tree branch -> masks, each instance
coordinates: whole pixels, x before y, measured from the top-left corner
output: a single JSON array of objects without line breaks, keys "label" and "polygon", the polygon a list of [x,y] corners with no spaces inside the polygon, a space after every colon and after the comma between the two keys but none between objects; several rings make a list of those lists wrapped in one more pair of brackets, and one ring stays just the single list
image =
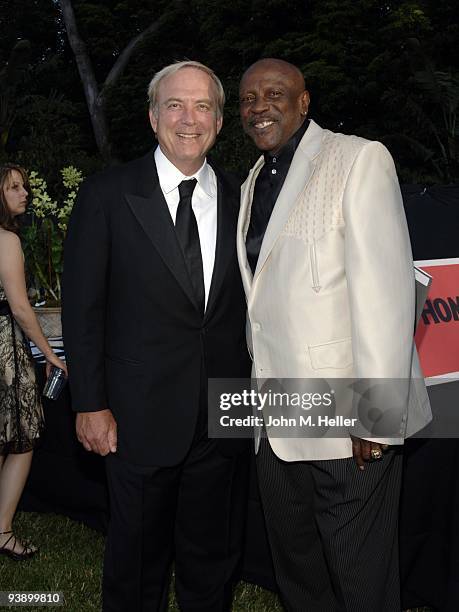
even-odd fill
[{"label": "tree branch", "polygon": [[117,59],[106,78],[103,85],[101,95],[104,96],[104,90],[117,81],[126,67],[136,47],[149,35],[158,30],[161,24],[161,19],[158,19],[147,28],[137,35],[137,36],[130,40]]},{"label": "tree branch", "polygon": [[[156,21],[151,24],[134,38],[130,40],[117,59],[106,78],[103,85],[102,90],[100,95],[103,96],[107,88],[115,83],[126,67],[133,53],[138,45],[150,35],[160,29],[166,19],[171,17],[169,13],[163,13]],[[184,0],[176,0],[171,4],[174,4],[176,9],[180,10],[184,5]]]}]

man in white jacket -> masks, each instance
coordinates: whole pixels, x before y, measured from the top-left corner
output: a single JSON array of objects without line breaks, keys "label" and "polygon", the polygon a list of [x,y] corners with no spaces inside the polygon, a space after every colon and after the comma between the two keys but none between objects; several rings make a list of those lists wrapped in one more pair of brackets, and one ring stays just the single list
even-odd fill
[{"label": "man in white jacket", "polygon": [[[413,341],[415,303],[412,255],[394,162],[383,144],[327,131],[306,118],[310,99],[299,69],[283,60],[263,59],[246,70],[240,85],[240,108],[243,128],[263,154],[256,163],[243,186],[238,226],[238,256],[248,304],[248,340],[253,356],[252,376],[258,379],[299,379],[303,380],[358,379],[364,397],[379,398],[374,411],[352,413],[359,417],[344,435],[335,433],[330,426],[325,435],[279,435],[279,429],[266,427],[266,437],[256,430],[257,472],[276,574],[285,608],[297,612],[400,612],[397,524],[403,438],[422,428],[432,417]],[[336,397],[336,412],[350,418],[356,393],[354,387],[346,400],[345,393]]]}]

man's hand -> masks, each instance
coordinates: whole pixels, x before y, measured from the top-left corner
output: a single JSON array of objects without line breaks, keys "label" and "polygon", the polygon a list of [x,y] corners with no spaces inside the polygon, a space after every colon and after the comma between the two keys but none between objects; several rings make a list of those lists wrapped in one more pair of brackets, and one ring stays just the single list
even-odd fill
[{"label": "man's hand", "polygon": [[78,413],[76,420],[76,429],[77,437],[87,451],[92,451],[103,456],[107,455],[110,452],[114,453],[117,449],[117,425],[112,413],[108,408],[97,412],[92,412]]},{"label": "man's hand", "polygon": [[388,449],[388,445],[368,441],[357,437],[351,436],[352,443],[353,456],[360,470],[364,470],[366,461],[379,460],[382,456],[383,452]]}]

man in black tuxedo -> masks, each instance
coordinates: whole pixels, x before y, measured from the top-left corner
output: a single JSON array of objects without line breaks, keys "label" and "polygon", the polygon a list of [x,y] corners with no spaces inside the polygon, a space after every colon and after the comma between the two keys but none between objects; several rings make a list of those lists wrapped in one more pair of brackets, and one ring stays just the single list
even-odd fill
[{"label": "man in black tuxedo", "polygon": [[107,538],[103,585],[103,611],[166,610],[171,561],[175,558],[176,591],[181,610],[202,612],[228,609],[231,578],[239,556],[244,513],[243,442],[209,440],[207,433],[207,378],[244,377],[250,372],[244,335],[245,303],[235,249],[235,237],[239,200],[238,184],[205,160],[221,127],[224,93],[220,81],[212,71],[198,62],[187,61],[168,66],[155,75],[149,86],[150,121],[160,146],[142,158],[91,177],[82,186],[72,214],[65,249],[63,325],[73,407],[77,414],[77,435],[85,448],[105,456],[111,507],[111,519]]}]

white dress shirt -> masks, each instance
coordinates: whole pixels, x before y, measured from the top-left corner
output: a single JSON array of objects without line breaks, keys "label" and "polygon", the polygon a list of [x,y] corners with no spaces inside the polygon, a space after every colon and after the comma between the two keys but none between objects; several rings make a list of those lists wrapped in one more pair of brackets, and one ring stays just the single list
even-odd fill
[{"label": "white dress shirt", "polygon": [[200,242],[203,267],[203,273],[205,293],[205,305],[206,307],[212,278],[215,257],[217,226],[217,180],[214,172],[206,160],[196,173],[190,176],[185,175],[170,162],[158,146],[155,151],[154,156],[160,185],[170,212],[174,225],[175,225],[177,211],[180,198],[178,188],[179,184],[184,180],[196,178],[197,182],[192,197],[192,208],[196,218]]}]

